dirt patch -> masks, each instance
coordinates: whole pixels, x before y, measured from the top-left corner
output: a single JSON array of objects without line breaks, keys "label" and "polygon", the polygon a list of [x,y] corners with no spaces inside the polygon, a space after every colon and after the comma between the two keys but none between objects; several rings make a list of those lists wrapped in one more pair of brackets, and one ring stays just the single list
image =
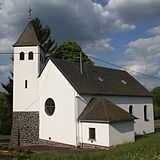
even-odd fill
[{"label": "dirt patch", "polygon": [[48,152],[58,154],[63,154],[78,153],[85,153],[99,151],[96,149],[91,149],[79,148],[75,148],[71,147],[73,148],[62,147],[58,147],[43,145],[34,145],[30,146],[20,147],[24,150],[30,150],[32,152],[37,153],[44,152]]},{"label": "dirt patch", "polygon": [[99,151],[105,150],[106,149],[90,148],[84,148],[68,147],[57,147],[49,145],[33,145],[27,146],[15,147],[11,147],[9,144],[9,142],[0,142],[0,151],[2,155],[2,152],[5,152],[9,154],[10,152],[15,151],[28,154],[33,153],[42,153],[42,152],[58,154],[70,154],[85,153]]}]

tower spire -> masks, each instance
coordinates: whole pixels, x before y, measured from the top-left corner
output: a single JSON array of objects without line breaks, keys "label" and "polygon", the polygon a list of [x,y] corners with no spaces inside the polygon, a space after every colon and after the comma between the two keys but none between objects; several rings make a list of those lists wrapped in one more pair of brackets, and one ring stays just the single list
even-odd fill
[{"label": "tower spire", "polygon": [[32,15],[32,8],[30,7],[30,3],[29,6],[28,11],[29,17],[29,21],[31,21]]}]

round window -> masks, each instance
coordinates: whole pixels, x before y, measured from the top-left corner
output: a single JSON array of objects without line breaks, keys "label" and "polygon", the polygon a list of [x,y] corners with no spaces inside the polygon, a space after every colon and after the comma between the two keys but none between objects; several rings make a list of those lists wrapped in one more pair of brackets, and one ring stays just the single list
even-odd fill
[{"label": "round window", "polygon": [[53,115],[53,114],[55,110],[55,104],[53,100],[54,99],[48,98],[45,103],[45,110],[46,114],[50,116]]}]

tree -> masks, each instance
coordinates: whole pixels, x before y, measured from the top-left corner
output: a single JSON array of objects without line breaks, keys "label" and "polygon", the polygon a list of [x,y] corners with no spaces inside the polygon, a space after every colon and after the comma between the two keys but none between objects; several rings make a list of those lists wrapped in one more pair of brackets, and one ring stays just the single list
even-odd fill
[{"label": "tree", "polygon": [[45,50],[46,58],[46,59],[54,54],[55,51],[57,47],[57,42],[55,45],[55,40],[52,40],[51,35],[51,29],[47,26],[43,27],[42,23],[41,23],[40,19],[36,18],[31,21],[33,26],[38,39],[38,40]]},{"label": "tree", "polygon": [[12,114],[11,116],[12,112],[11,107],[8,103],[8,100],[6,98],[5,93],[0,93],[0,134],[2,134],[9,135],[11,131],[12,118],[11,120]]},{"label": "tree", "polygon": [[[6,84],[1,83],[2,87],[4,88],[7,93],[3,93],[3,96],[1,93],[1,97],[2,97],[4,102],[3,103],[0,110],[1,114],[1,118],[0,121],[2,122],[1,129],[2,130],[1,133],[3,134],[7,134],[8,136],[11,132],[12,122],[12,110],[13,106],[12,108],[13,98],[13,80],[10,76],[9,78],[8,76],[9,82]],[[11,71],[11,75],[13,78],[13,74]],[[4,101],[4,97],[5,95],[5,99]],[[5,106],[4,104],[5,101]]]},{"label": "tree", "polygon": [[152,90],[153,98],[154,111],[154,115],[155,119],[160,119],[160,87],[157,87]]},{"label": "tree", "polygon": [[12,104],[13,98],[13,74],[11,71],[11,77],[8,77],[9,81],[7,84],[5,84],[1,83],[2,87],[6,90],[7,94],[5,94],[7,100],[9,104]]},{"label": "tree", "polygon": [[81,47],[75,42],[69,41],[67,41],[65,42],[59,46],[52,57],[57,58],[63,59],[75,62],[79,62],[80,60],[80,54],[82,54],[82,57],[83,63],[88,64],[94,65],[92,64],[94,64],[88,56],[83,52]]}]

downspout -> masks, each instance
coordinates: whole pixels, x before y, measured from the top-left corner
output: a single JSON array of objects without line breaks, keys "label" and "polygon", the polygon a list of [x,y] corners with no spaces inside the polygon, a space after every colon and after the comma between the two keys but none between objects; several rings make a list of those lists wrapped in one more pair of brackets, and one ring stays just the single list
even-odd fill
[{"label": "downspout", "polygon": [[82,129],[83,125],[82,127],[82,122],[80,122],[81,126],[81,146],[83,149],[83,127]]},{"label": "downspout", "polygon": [[75,95],[75,117],[76,131],[76,147],[79,147],[80,146],[79,141],[79,128],[78,115],[78,106],[77,97],[79,97]]},{"label": "downspout", "polygon": [[83,146],[83,133],[82,126],[82,122],[78,121],[78,115],[79,117],[78,112],[78,106],[79,108],[77,99],[81,100],[82,102],[86,103],[82,98],[78,96],[78,93],[76,97],[75,95],[75,114],[76,128],[76,146],[79,147],[80,145],[80,134],[79,136],[80,133],[78,132],[81,132],[81,142],[82,140],[81,144],[82,142],[82,148]]}]

